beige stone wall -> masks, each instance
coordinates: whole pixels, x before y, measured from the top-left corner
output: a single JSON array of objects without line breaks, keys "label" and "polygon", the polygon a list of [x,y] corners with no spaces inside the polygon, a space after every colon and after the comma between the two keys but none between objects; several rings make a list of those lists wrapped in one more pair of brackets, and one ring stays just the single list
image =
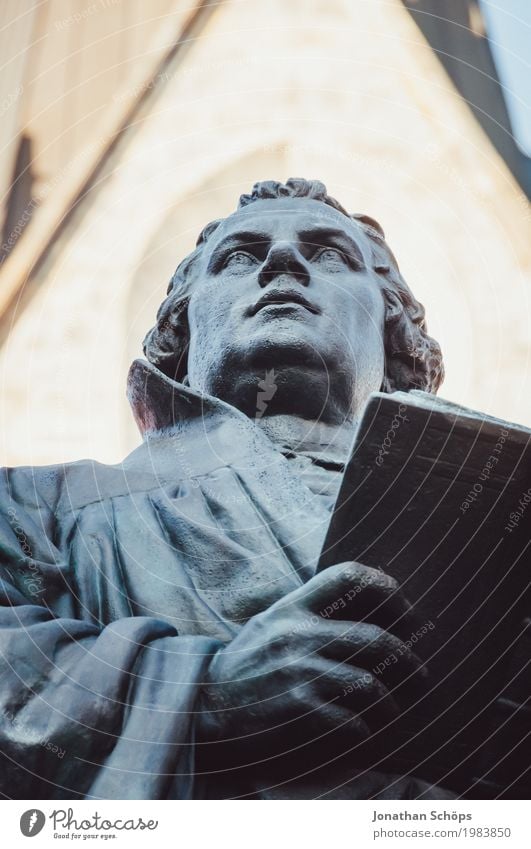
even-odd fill
[{"label": "beige stone wall", "polygon": [[447,376],[441,395],[510,419],[530,423],[529,352],[531,225],[529,210],[502,161],[494,154],[398,0],[252,0],[222,4],[187,54],[155,88],[150,101],[63,232],[33,284],[35,294],[20,314],[0,354],[0,452],[4,463],[42,463],[91,456],[111,463],[136,444],[123,392],[127,368],[150,324],[175,264],[192,245],[202,224],[233,209],[238,195],[259,178],[320,177],[348,209],[370,213],[381,221],[409,284],[426,306],[430,329],[446,352]]},{"label": "beige stone wall", "polygon": [[33,152],[32,170],[34,181],[33,193],[45,202],[51,190],[55,190],[66,162],[88,143],[98,146],[99,135],[108,127],[108,113],[116,102],[125,103],[124,89],[132,86],[138,68],[150,60],[149,54],[155,52],[157,36],[165,19],[174,22],[176,31],[180,23],[186,19],[189,9],[174,0],[151,0],[147,4],[122,0],[3,0],[0,9],[0,54],[2,58],[2,73],[0,77],[0,114],[3,132],[0,153],[0,219],[3,218],[2,200],[10,187],[19,134],[22,130],[31,137]]}]

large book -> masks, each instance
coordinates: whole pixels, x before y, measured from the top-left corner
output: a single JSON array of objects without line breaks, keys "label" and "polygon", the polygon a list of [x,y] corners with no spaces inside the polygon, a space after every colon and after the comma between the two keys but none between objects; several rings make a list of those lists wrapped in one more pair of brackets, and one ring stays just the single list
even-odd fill
[{"label": "large book", "polygon": [[381,569],[395,578],[414,609],[418,623],[407,642],[427,665],[429,677],[425,693],[417,696],[401,716],[358,749],[358,762],[386,772],[408,773],[442,784],[471,797],[496,796],[518,797],[528,780],[525,776],[531,747],[528,699],[530,675],[526,673],[523,629],[529,612],[529,581],[531,570],[531,430],[452,404],[422,392],[372,394],[356,434],[320,560],[319,569],[351,559]]}]

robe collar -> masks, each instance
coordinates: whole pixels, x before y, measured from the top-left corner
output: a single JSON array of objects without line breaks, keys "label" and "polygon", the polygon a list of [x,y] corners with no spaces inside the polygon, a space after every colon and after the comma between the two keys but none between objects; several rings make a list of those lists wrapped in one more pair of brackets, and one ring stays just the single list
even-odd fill
[{"label": "robe collar", "polygon": [[213,413],[221,413],[225,417],[231,417],[249,423],[247,417],[240,411],[228,403],[207,394],[200,393],[181,383],[170,378],[147,360],[137,359],[131,365],[127,381],[127,396],[137,425],[144,441],[156,436],[166,434],[186,421],[204,417]]},{"label": "robe collar", "polygon": [[[290,459],[297,461],[296,484],[321,498],[327,510],[331,508],[336,498],[343,466],[336,458],[321,451],[304,451],[299,447],[279,446],[252,420],[235,407],[209,394],[204,394],[170,378],[146,360],[138,359],[132,363],[128,377],[127,394],[135,420],[142,436],[144,444],[132,452],[129,459],[136,460],[143,457],[148,447],[150,468],[155,464],[153,450],[164,445],[167,437],[171,439],[187,426],[187,439],[192,440],[194,435],[199,438],[198,451],[187,451],[187,471],[193,468],[196,473],[201,473],[222,463],[237,468],[251,464],[266,471],[280,461],[285,462],[295,471]],[[165,468],[171,455],[164,450],[162,461]]]},{"label": "robe collar", "polygon": [[[232,405],[206,393],[201,393],[181,383],[170,378],[147,360],[139,359],[132,362],[129,372],[127,386],[127,394],[135,420],[144,441],[150,441],[154,438],[169,435],[185,422],[218,414],[225,420],[229,418],[239,422],[244,428],[260,433],[260,439],[266,441],[287,458],[305,456],[313,463],[331,471],[342,472],[344,468],[344,462],[336,452],[320,447],[317,439],[315,444],[301,445],[277,445],[243,413]],[[318,423],[315,430],[319,433]]]}]

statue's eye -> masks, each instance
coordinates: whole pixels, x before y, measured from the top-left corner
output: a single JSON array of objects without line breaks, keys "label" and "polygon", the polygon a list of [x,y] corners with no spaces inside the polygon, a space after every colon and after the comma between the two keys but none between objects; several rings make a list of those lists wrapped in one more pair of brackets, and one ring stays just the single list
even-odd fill
[{"label": "statue's eye", "polygon": [[243,251],[233,251],[226,259],[224,263],[224,268],[229,269],[236,272],[249,270],[257,264],[257,258],[248,253]]},{"label": "statue's eye", "polygon": [[331,269],[338,268],[336,269],[341,269],[348,265],[348,261],[345,255],[340,250],[332,248],[321,248],[314,254],[313,261],[321,263]]}]

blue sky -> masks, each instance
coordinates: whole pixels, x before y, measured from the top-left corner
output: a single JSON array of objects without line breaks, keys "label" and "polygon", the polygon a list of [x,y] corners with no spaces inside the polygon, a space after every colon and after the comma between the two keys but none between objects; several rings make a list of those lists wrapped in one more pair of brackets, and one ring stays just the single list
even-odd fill
[{"label": "blue sky", "polygon": [[499,77],[502,84],[516,142],[527,155],[531,157],[531,0],[480,0],[480,6],[482,11]]}]

